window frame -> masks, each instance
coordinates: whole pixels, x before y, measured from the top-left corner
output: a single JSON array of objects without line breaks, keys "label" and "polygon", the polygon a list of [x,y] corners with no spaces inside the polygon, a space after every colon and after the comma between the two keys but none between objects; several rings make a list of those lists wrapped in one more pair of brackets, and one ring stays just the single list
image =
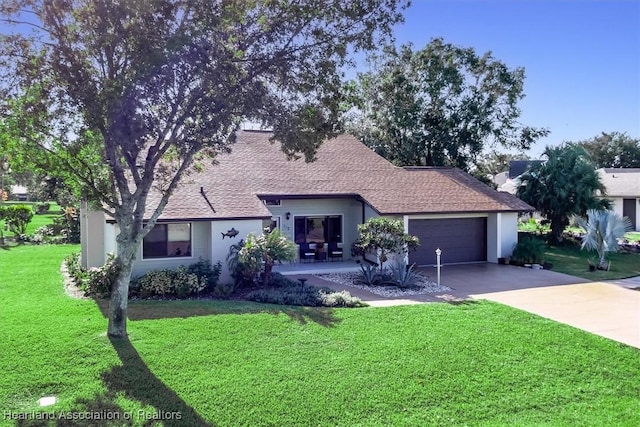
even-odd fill
[{"label": "window frame", "polygon": [[[317,219],[319,218],[325,222],[323,234],[323,241],[325,244],[332,243],[344,244],[344,219],[345,215],[341,213],[334,213],[330,214],[302,214],[293,216],[293,235],[295,244],[306,243],[313,243],[317,240],[309,241],[308,238],[308,230],[307,226],[309,217]],[[339,234],[340,238],[337,242],[330,239],[328,227],[328,219],[332,217],[336,217],[340,218],[340,227]],[[299,241],[297,237],[298,235],[296,227],[297,220],[302,218],[304,218],[305,226],[304,234],[305,238],[303,242]]]},{"label": "window frame", "polygon": [[154,226],[154,228],[158,226],[166,226],[165,238],[164,242],[166,251],[168,252],[168,245],[170,242],[168,238],[169,232],[169,227],[172,225],[189,225],[189,239],[187,247],[190,248],[187,255],[177,255],[151,256],[145,256],[145,244],[144,240],[153,232],[153,228],[144,238],[140,249],[141,254],[140,259],[143,261],[152,261],[172,259],[194,259],[193,249],[194,229],[194,223],[186,221],[184,222],[157,222]]}]

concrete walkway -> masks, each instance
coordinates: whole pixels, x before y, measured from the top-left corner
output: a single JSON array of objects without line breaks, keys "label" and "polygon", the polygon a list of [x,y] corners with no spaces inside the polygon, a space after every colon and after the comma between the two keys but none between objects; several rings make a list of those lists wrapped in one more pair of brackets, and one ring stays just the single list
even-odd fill
[{"label": "concrete walkway", "polygon": [[[524,310],[640,349],[640,291],[635,289],[640,288],[640,277],[606,282],[588,282],[587,280],[551,271],[490,264],[469,264],[471,265],[447,266],[443,267],[441,273],[441,283],[452,289],[441,293],[400,298],[386,298],[358,288],[326,281],[310,275],[296,276],[307,278],[309,284],[329,287],[336,290],[346,290],[373,307],[434,302],[457,302],[469,299],[486,299]],[[432,268],[421,270],[433,280],[436,275]]]}]

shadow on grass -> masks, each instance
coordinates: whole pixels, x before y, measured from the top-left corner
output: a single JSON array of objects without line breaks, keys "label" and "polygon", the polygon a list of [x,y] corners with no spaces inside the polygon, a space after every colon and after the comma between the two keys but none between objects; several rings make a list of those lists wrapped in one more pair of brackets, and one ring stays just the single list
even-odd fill
[{"label": "shadow on grass", "polygon": [[155,414],[148,414],[157,416],[165,426],[207,426],[212,425],[207,422],[190,406],[153,374],[139,355],[135,348],[127,338],[109,338],[122,363],[122,366],[114,366],[110,371],[103,374],[102,379],[108,390],[108,396],[113,397],[122,394],[145,405],[152,406],[156,410]]},{"label": "shadow on grass", "polygon": [[[335,327],[341,320],[336,317],[333,309],[325,307],[282,306],[278,305],[256,303],[245,301],[192,300],[147,300],[143,301],[130,301],[128,308],[128,317],[131,321],[204,316],[233,314],[240,315],[265,313],[273,315],[284,314],[302,324],[313,322],[325,327]],[[108,316],[108,300],[96,299],[96,303],[105,318]]]},{"label": "shadow on grass", "polygon": [[[111,370],[102,374],[102,380],[106,388],[106,392],[91,399],[77,399],[72,409],[63,413],[59,410],[52,412],[42,408],[42,414],[51,413],[55,414],[51,419],[45,420],[30,419],[17,421],[18,426],[49,426],[53,425],[61,427],[90,426],[120,426],[145,425],[184,426],[213,426],[205,420],[174,391],[163,383],[147,366],[131,343],[127,338],[109,338],[122,364],[111,368]],[[126,410],[116,402],[124,398],[140,403],[145,410],[134,411]]]}]

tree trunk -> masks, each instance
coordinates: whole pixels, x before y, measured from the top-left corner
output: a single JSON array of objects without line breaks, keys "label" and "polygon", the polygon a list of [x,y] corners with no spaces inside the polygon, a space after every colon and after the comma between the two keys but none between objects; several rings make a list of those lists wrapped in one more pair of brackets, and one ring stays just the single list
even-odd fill
[{"label": "tree trunk", "polygon": [[111,291],[111,295],[108,313],[108,335],[112,337],[117,337],[122,338],[127,336],[126,321],[127,315],[128,297],[129,285],[131,274],[131,264],[128,269],[122,266],[116,281]]},{"label": "tree trunk", "polygon": [[119,271],[116,281],[111,290],[111,295],[108,312],[108,336],[122,338],[127,336],[127,331],[126,324],[127,318],[128,296],[131,275],[134,258],[137,248],[135,242],[118,239],[117,248],[118,248],[116,262],[118,263]]},{"label": "tree trunk", "polygon": [[568,224],[568,220],[561,218],[551,218],[549,241],[549,244],[554,245],[561,245],[563,238],[563,233],[565,229]]}]

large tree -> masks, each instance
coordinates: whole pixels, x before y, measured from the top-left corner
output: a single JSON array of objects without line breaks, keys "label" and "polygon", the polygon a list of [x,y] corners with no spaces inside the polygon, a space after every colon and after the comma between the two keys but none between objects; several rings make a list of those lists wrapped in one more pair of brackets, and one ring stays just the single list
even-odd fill
[{"label": "large tree", "polygon": [[424,49],[415,51],[411,45],[385,48],[384,55],[371,58],[372,70],[358,75],[358,81],[351,85],[356,105],[351,126],[353,132],[378,153],[400,166],[415,165],[455,166],[468,171],[478,155],[488,146],[526,149],[541,136],[547,135],[547,130],[522,125],[518,122],[521,113],[518,103],[523,98],[524,68],[510,68],[492,56],[491,51],[479,56],[473,48],[465,48],[446,43],[441,39],[433,39]]},{"label": "large tree", "polygon": [[[339,117],[344,104],[341,91],[343,70],[350,62],[348,53],[372,49],[389,36],[392,25],[401,20],[402,0],[308,0],[302,1],[238,0],[72,1],[64,0],[9,0],[1,2],[2,32],[0,43],[3,142],[13,148],[15,162],[20,160],[62,178],[118,223],[117,258],[119,273],[111,294],[108,333],[112,336],[126,336],[127,296],[133,261],[144,236],[150,231],[182,177],[199,169],[202,161],[228,149],[238,125],[244,120],[254,120],[272,128],[285,153],[292,157],[301,152],[310,162],[322,141],[338,132]],[[147,203],[150,192],[160,192],[159,202],[151,206]]]},{"label": "large tree", "polygon": [[575,144],[581,145],[589,154],[591,158],[598,168],[640,168],[640,139],[631,137],[625,133],[614,132],[608,133],[603,132],[602,134],[587,140],[580,141]]},{"label": "large tree", "polygon": [[556,245],[562,241],[562,234],[568,225],[572,216],[584,216],[589,209],[601,209],[610,207],[609,201],[600,197],[605,195],[605,188],[600,179],[595,167],[588,154],[582,147],[571,144],[554,147],[547,146],[543,154],[548,159],[544,162],[532,165],[530,169],[520,176],[519,185],[517,189],[517,196],[540,212],[550,224],[550,231],[549,242]]}]

